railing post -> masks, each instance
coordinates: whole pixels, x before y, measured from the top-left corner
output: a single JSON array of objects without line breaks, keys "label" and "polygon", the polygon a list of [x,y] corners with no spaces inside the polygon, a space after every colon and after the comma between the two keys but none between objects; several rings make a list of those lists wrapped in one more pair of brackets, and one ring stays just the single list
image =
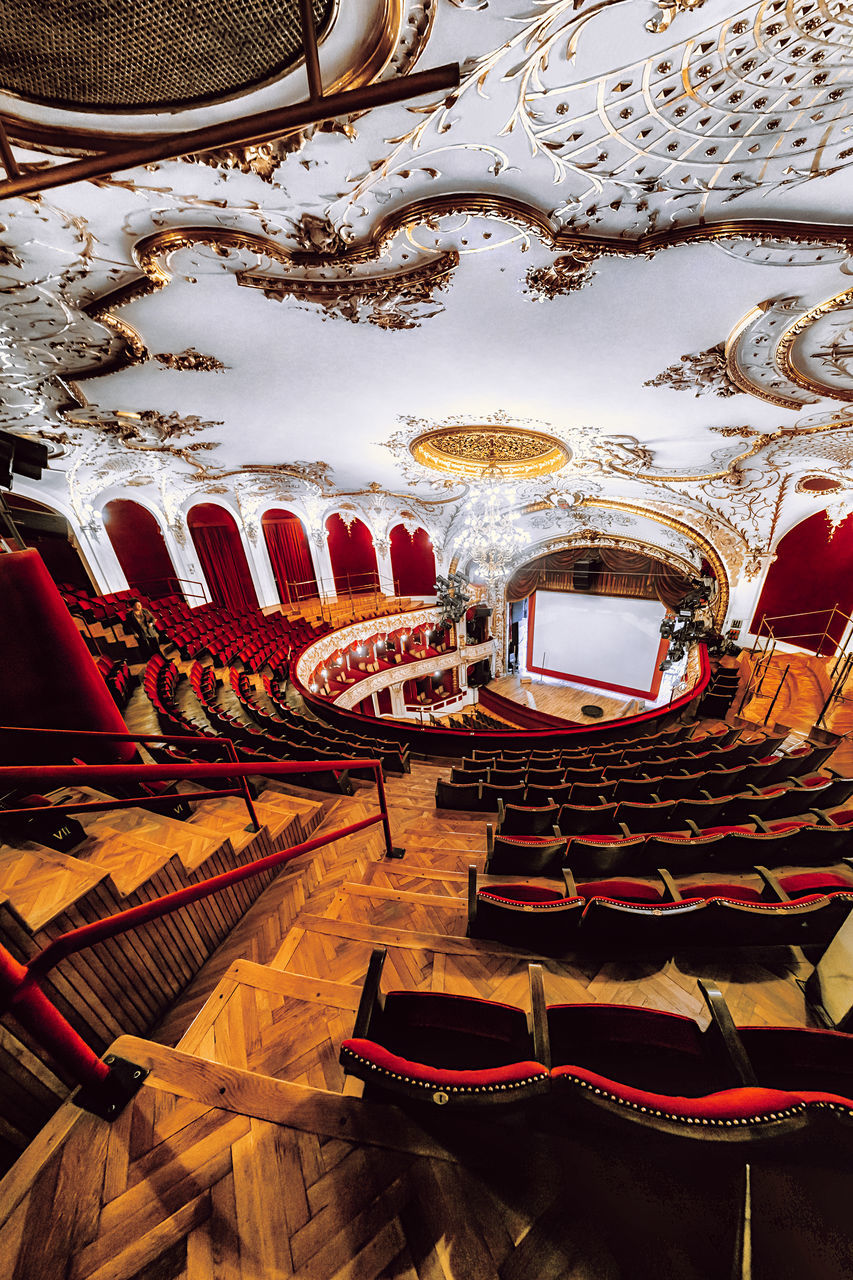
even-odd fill
[{"label": "railing post", "polygon": [[[252,832],[258,832],[260,827],[245,774],[240,774],[238,779],[243,798],[247,808],[250,820],[246,830]],[[240,764],[234,743],[229,739],[225,739],[227,746],[227,752],[235,764]]]},{"label": "railing post", "polygon": [[115,1058],[102,1061],[55,1007],[27,970],[0,944],[0,1008],[10,1011],[25,1029],[82,1088],[75,1101],[81,1106],[108,1120],[114,1119],[142,1084],[148,1073],[145,1069]]},{"label": "railing post", "polygon": [[404,856],[405,850],[401,847],[397,847],[393,845],[389,820],[383,770],[382,765],[378,764],[374,768],[374,774],[376,782],[386,849],[386,858],[399,859]]},{"label": "railing post", "polygon": [[787,664],[784,672],[764,719],[763,724],[766,725],[786,679],[790,668],[790,663]]}]

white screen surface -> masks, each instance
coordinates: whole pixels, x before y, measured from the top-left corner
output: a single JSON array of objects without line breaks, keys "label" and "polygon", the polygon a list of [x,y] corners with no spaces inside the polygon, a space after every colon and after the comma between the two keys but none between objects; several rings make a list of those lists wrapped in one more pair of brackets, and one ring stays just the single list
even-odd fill
[{"label": "white screen surface", "polygon": [[655,690],[661,640],[659,629],[666,610],[658,601],[539,590],[532,599],[533,626],[528,628],[527,669],[643,695]]}]

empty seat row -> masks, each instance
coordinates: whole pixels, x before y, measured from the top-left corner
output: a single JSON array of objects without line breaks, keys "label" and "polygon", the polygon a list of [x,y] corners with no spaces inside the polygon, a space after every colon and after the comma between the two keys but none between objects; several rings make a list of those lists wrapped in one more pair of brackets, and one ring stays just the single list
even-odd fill
[{"label": "empty seat row", "polygon": [[850,852],[853,829],[853,810],[842,810],[829,814],[816,810],[811,821],[801,819],[763,825],[758,829],[746,825],[699,829],[693,834],[657,834],[622,836],[561,836],[556,832],[535,836],[496,834],[487,826],[487,873],[558,877],[564,865],[577,874],[597,876],[653,874],[660,865],[675,867],[678,873],[742,870],[758,863],[775,866],[786,865],[825,866]]},{"label": "empty seat row", "polygon": [[762,881],[760,887],[723,881],[676,882],[668,871],[658,868],[657,884],[613,879],[575,883],[572,873],[564,869],[565,892],[533,884],[478,884],[477,866],[470,866],[468,881],[468,936],[486,938],[536,952],[555,954],[582,947],[654,947],[663,948],[828,945],[853,907],[853,877],[826,872],[777,877],[764,866],[753,869]]},{"label": "empty seat row", "polygon": [[365,1097],[405,1106],[456,1109],[522,1104],[550,1128],[559,1114],[573,1123],[613,1120],[690,1139],[757,1143],[827,1131],[849,1142],[853,1128],[853,1037],[838,1032],[800,1028],[736,1027],[720,991],[711,984],[698,983],[712,1016],[704,1031],[692,1018],[645,1008],[598,1004],[546,1004],[542,967],[529,966],[530,1011],[495,1001],[439,992],[380,991],[384,947],[374,951],[365,980],[352,1037],[343,1041],[339,1058],[346,1072],[364,1082]]},{"label": "empty seat row", "polygon": [[531,777],[539,777],[539,771],[528,771],[525,782],[519,776],[491,775],[488,780],[459,782],[440,778],[436,781],[435,804],[437,808],[494,811],[511,806],[545,807],[550,804],[585,806],[631,800],[653,804],[671,803],[690,795],[705,800],[742,793],[748,788],[767,787],[814,772],[822,766],[834,747],[806,745],[789,753],[754,759],[730,768],[710,768],[653,776],[632,769],[628,775],[612,779],[597,778],[589,781],[531,782]]}]

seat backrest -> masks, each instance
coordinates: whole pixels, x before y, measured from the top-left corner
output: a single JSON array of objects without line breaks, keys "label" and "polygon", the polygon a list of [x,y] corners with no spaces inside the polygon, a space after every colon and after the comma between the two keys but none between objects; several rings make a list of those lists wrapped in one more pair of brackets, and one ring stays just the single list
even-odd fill
[{"label": "seat backrest", "polygon": [[540,835],[551,832],[556,824],[560,814],[559,805],[549,805],[530,807],[510,803],[506,805],[503,821],[501,825],[501,834]]}]

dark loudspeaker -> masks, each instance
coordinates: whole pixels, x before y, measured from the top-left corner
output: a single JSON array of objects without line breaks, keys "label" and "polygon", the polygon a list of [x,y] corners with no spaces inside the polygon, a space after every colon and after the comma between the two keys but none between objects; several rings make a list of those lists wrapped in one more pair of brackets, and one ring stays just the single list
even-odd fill
[{"label": "dark loudspeaker", "polygon": [[473,614],[474,618],[487,618],[491,616],[492,611],[490,607],[483,603],[479,603],[474,607]]},{"label": "dark loudspeaker", "polygon": [[580,560],[574,566],[572,583],[574,591],[583,592],[589,591],[592,580],[593,566],[591,561],[587,560]]}]

